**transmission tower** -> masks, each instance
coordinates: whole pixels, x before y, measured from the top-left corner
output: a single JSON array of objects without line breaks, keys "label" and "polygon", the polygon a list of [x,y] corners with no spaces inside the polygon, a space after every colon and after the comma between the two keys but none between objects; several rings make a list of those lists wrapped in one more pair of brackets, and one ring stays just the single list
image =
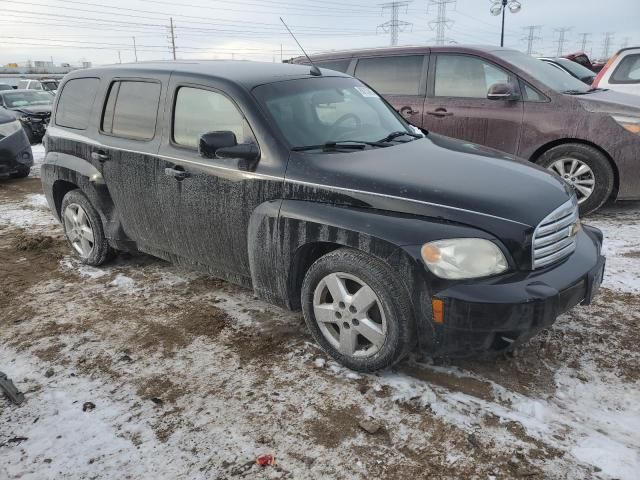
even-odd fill
[{"label": "transmission tower", "polygon": [[390,34],[390,42],[391,46],[396,46],[398,43],[398,33],[405,30],[408,27],[412,26],[412,23],[399,20],[399,12],[401,8],[404,8],[405,14],[411,0],[404,0],[400,1],[394,1],[381,4],[382,10],[390,9],[390,20],[381,24],[376,28],[381,29],[385,32]]},{"label": "transmission tower", "polygon": [[612,32],[605,32],[603,35],[603,59],[605,60],[609,58],[609,54],[611,46],[613,41],[614,33]]},{"label": "transmission tower", "polygon": [[534,51],[533,48],[534,42],[538,40],[542,40],[542,37],[536,34],[538,32],[541,30],[542,26],[538,25],[530,25],[532,26],[523,27],[524,30],[528,30],[528,35],[522,39],[527,40],[527,55],[531,55]]},{"label": "transmission tower", "polygon": [[585,52],[586,54],[586,49],[587,45],[589,42],[589,38],[591,35],[591,33],[580,33],[579,49],[581,52]]},{"label": "transmission tower", "polygon": [[436,20],[430,21],[429,26],[431,29],[436,31],[436,45],[442,45],[445,43],[445,29],[451,28],[454,21],[446,17],[447,5],[451,5],[455,7],[456,0],[429,0],[428,11],[432,7],[437,7],[437,16]]},{"label": "transmission tower", "polygon": [[558,34],[558,38],[556,41],[558,45],[557,54],[558,57],[561,57],[563,55],[565,42],[566,42],[565,35],[566,32],[570,31],[573,27],[562,27],[560,28],[556,28],[555,30]]},{"label": "transmission tower", "polygon": [[622,49],[627,48],[631,40],[631,37],[624,37],[620,47]]}]

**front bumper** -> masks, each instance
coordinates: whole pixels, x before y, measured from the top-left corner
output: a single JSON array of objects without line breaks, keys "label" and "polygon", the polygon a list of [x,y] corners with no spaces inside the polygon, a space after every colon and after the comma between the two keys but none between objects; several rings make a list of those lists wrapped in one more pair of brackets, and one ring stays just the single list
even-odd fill
[{"label": "front bumper", "polygon": [[24,131],[22,129],[0,140],[0,176],[10,175],[17,172],[22,169],[30,168],[33,164],[33,156],[30,143]]},{"label": "front bumper", "polygon": [[590,303],[599,288],[604,271],[605,259],[601,254],[602,235],[599,230],[586,226],[577,238],[577,247],[574,253],[561,262],[533,272],[517,272],[509,275],[472,284],[458,284],[437,293],[435,297],[444,300],[444,320],[442,324],[433,324],[434,339],[431,345],[435,355],[462,356],[510,350],[554,323],[557,317],[577,305]]}]

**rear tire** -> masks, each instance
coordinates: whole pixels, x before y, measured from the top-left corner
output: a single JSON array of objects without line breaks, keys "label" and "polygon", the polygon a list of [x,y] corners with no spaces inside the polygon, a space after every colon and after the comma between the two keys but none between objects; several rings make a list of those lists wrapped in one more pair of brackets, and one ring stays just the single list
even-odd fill
[{"label": "rear tire", "polygon": [[68,192],[63,199],[61,209],[61,219],[67,240],[73,251],[82,263],[93,266],[99,266],[112,256],[112,251],[105,236],[101,219],[97,211],[83,192],[79,188]]},{"label": "rear tire", "polygon": [[[363,372],[369,372],[388,367],[398,362],[408,354],[415,341],[414,324],[409,294],[393,269],[383,261],[357,250],[343,248],[333,251],[318,259],[307,271],[302,285],[301,300],[306,324],[317,343],[334,359],[350,369]],[[337,288],[343,295],[330,293]]]},{"label": "rear tire", "polygon": [[[536,163],[559,176],[565,164],[566,176],[565,181],[575,189],[579,202],[580,215],[586,215],[600,208],[610,197],[613,189],[614,181],[614,173],[608,158],[600,151],[592,146],[576,143],[567,143],[552,148],[543,153],[538,159]],[[588,167],[588,172],[581,176],[571,175],[571,164],[577,165],[575,172],[583,166]],[[583,192],[592,187],[591,193],[585,198]],[[589,183],[591,178],[595,181],[591,186]],[[576,189],[582,188],[582,192]]]}]

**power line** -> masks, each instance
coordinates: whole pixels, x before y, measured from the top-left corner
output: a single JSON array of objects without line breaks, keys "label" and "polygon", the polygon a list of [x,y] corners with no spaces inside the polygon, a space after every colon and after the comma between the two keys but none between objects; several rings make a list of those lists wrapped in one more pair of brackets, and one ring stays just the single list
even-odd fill
[{"label": "power line", "polygon": [[528,30],[528,35],[522,39],[527,39],[527,55],[532,55],[533,51],[534,42],[538,40],[542,40],[542,37],[535,34],[541,30],[542,26],[538,25],[530,25],[532,26],[522,27],[526,30]]},{"label": "power line", "polygon": [[620,46],[621,49],[627,48],[631,40],[631,37],[627,37],[629,36],[625,37],[624,37],[622,42]]},{"label": "power line", "polygon": [[557,57],[561,57],[563,54],[564,50],[564,46],[566,41],[565,37],[565,33],[570,31],[574,27],[559,27],[561,28],[556,28],[554,31],[558,33],[558,38],[556,41],[558,46],[557,51]]},{"label": "power line", "polygon": [[447,5],[451,4],[455,7],[456,0],[429,0],[428,9],[433,6],[437,6],[437,16],[436,20],[430,21],[429,24],[430,28],[436,30],[436,45],[443,45],[445,42],[445,29],[451,28],[451,27],[454,22],[446,16]]},{"label": "power line", "polygon": [[614,34],[613,32],[605,32],[603,35],[603,59],[605,60],[609,58],[610,49],[613,42]]},{"label": "power line", "polygon": [[390,45],[394,46],[398,44],[398,33],[405,30],[407,27],[412,26],[412,23],[399,20],[399,12],[400,8],[405,7],[405,13],[411,0],[403,0],[401,1],[394,1],[381,4],[382,10],[390,9],[390,20],[381,24],[376,27],[390,34]]}]

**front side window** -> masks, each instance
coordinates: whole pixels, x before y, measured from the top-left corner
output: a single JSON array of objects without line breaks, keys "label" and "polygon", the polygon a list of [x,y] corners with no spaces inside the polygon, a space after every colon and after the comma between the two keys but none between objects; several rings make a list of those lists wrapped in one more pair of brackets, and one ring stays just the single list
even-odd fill
[{"label": "front side window", "polygon": [[411,55],[409,56],[397,56],[366,58],[359,59],[355,71],[355,76],[363,81],[382,94],[387,95],[420,95],[422,91],[421,84],[422,71],[424,55]]},{"label": "front side window", "polygon": [[[99,84],[99,79],[95,78],[81,78],[70,80],[66,82],[60,96],[57,107],[55,123],[60,126],[82,130],[87,128],[89,121],[91,110],[97,91]],[[52,96],[47,93],[46,95]]]},{"label": "front side window", "polygon": [[436,60],[434,94],[437,97],[450,97],[479,98],[486,99],[489,88],[496,83],[509,84],[515,84],[515,77],[511,74],[500,68],[478,57],[463,55],[438,55]]},{"label": "front side window", "polygon": [[8,91],[2,94],[6,108],[15,108],[32,106],[43,105],[48,105],[52,104],[54,98],[51,94],[44,92],[40,92],[33,90],[28,90],[30,91],[12,92]]},{"label": "front side window", "polygon": [[192,148],[198,148],[200,136],[206,133],[216,131],[232,131],[235,135],[238,143],[255,143],[255,139],[247,122],[234,103],[221,93],[192,87],[180,87],[176,97],[173,120],[173,140],[176,144]]},{"label": "front side window", "polygon": [[273,119],[273,123],[281,132],[292,147],[302,147],[342,141],[361,142],[374,142],[383,139],[393,132],[414,132],[374,91],[352,78],[328,77],[314,78],[277,82],[256,87],[253,92],[256,97]]},{"label": "front side window", "polygon": [[611,76],[610,83],[614,84],[617,83],[640,83],[640,54],[634,54],[624,57]]},{"label": "front side window", "polygon": [[154,137],[160,96],[161,86],[158,82],[122,80],[113,82],[110,88],[102,120],[102,131],[115,136],[139,140],[150,140]]}]

